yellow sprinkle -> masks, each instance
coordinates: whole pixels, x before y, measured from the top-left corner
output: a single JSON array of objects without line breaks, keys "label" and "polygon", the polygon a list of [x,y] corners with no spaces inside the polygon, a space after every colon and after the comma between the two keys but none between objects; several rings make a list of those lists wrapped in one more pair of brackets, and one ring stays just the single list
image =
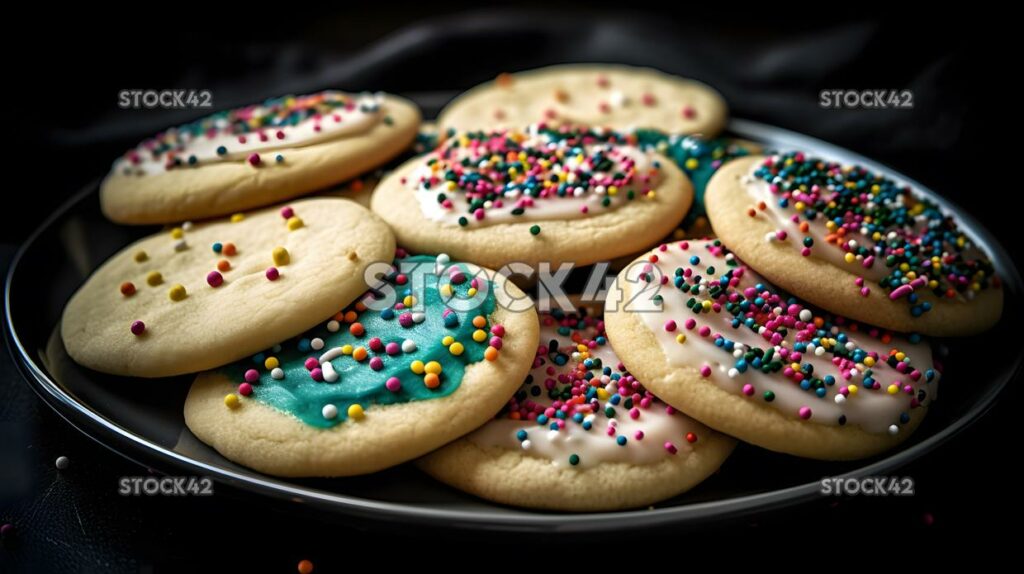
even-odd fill
[{"label": "yellow sprinkle", "polygon": [[600,400],[607,400],[609,396],[608,392],[603,388],[599,388],[597,391],[597,395]]},{"label": "yellow sprinkle", "polygon": [[805,203],[801,201],[797,201],[794,206],[797,211],[802,211],[806,208],[806,204]]},{"label": "yellow sprinkle", "polygon": [[869,356],[865,358],[863,362],[866,366],[871,367],[875,365],[875,360],[873,357]]},{"label": "yellow sprinkle", "polygon": [[236,213],[232,215],[230,219],[231,223],[236,223],[240,222],[244,220],[245,216],[243,213]]},{"label": "yellow sprinkle", "polygon": [[647,192],[645,196],[649,199],[654,199],[656,196],[656,192],[652,189]]},{"label": "yellow sprinkle", "polygon": [[695,158],[688,158],[685,163],[685,167],[690,170],[696,170],[699,165],[699,161]]},{"label": "yellow sprinkle", "polygon": [[147,284],[151,286],[155,286],[159,285],[163,282],[163,278],[161,273],[157,271],[153,271],[147,274],[146,280]]},{"label": "yellow sprinkle", "polygon": [[425,373],[425,367],[423,361],[415,360],[410,364],[410,368],[413,373],[419,375]]},{"label": "yellow sprinkle", "polygon": [[134,258],[135,262],[140,263],[144,262],[148,260],[148,254],[144,250],[140,250],[134,254]]},{"label": "yellow sprinkle", "polygon": [[350,355],[352,354],[354,350],[352,346],[353,345],[345,345],[342,347],[342,351],[343,355]]},{"label": "yellow sprinkle", "polygon": [[612,185],[607,188],[607,194],[610,196],[615,196],[619,193],[619,188],[616,186]]},{"label": "yellow sprinkle", "polygon": [[424,369],[426,373],[435,374],[439,374],[442,372],[442,368],[441,364],[435,361],[431,361],[426,364]]},{"label": "yellow sprinkle", "polygon": [[856,384],[852,384],[847,387],[850,396],[855,396],[858,392],[858,387]]},{"label": "yellow sprinkle", "polygon": [[169,293],[169,298],[173,301],[180,301],[184,299],[187,295],[186,290],[184,286],[180,284],[176,284],[170,288]]},{"label": "yellow sprinkle", "polygon": [[464,352],[464,348],[463,344],[458,342],[453,342],[449,347],[449,351],[452,355],[459,356]]},{"label": "yellow sprinkle", "polygon": [[901,352],[897,352],[895,355],[897,361],[903,361],[906,357],[905,353]]},{"label": "yellow sprinkle", "polygon": [[347,410],[348,417],[352,419],[359,420],[365,417],[364,409],[359,404],[352,404]]},{"label": "yellow sprinkle", "polygon": [[467,295],[470,297],[474,297],[477,293],[477,289],[476,288],[470,287],[467,291]]},{"label": "yellow sprinkle", "polygon": [[854,254],[849,252],[844,255],[844,260],[848,263],[852,263],[856,261],[856,258]]},{"label": "yellow sprinkle", "polygon": [[448,181],[446,184],[446,188],[450,191],[454,191],[457,187],[457,183],[454,181]]},{"label": "yellow sprinkle", "polygon": [[224,402],[225,406],[231,409],[234,409],[240,406],[239,397],[233,393],[228,393],[224,398]]},{"label": "yellow sprinkle", "polygon": [[184,232],[182,228],[178,227],[176,227],[171,230],[171,235],[173,239],[180,239],[184,236]]},{"label": "yellow sprinkle", "polygon": [[291,216],[287,221],[288,230],[292,231],[296,230],[304,226],[302,219],[297,216]]},{"label": "yellow sprinkle", "polygon": [[902,263],[899,267],[900,270],[905,273],[910,270],[909,264],[905,263]]},{"label": "yellow sprinkle", "polygon": [[702,304],[703,309],[707,311],[711,309],[713,305],[711,301],[709,300],[704,300]]},{"label": "yellow sprinkle", "polygon": [[272,257],[273,261],[276,266],[284,266],[290,264],[290,255],[286,248],[279,246],[273,249],[272,253]]},{"label": "yellow sprinkle", "polygon": [[676,342],[681,344],[686,342],[686,335],[681,333],[676,336]]},{"label": "yellow sprinkle", "polygon": [[279,360],[275,357],[269,357],[264,361],[264,365],[266,369],[271,370],[279,366]]},{"label": "yellow sprinkle", "polygon": [[487,332],[483,330],[479,329],[473,332],[472,338],[476,342],[484,342],[487,338]]},{"label": "yellow sprinkle", "polygon": [[455,340],[453,336],[445,336],[442,340],[442,344],[446,347],[450,345],[455,342]]},{"label": "yellow sprinkle", "polygon": [[439,290],[443,297],[451,297],[453,293],[451,285],[446,283],[441,286]]},{"label": "yellow sprinkle", "polygon": [[410,295],[408,295],[403,299],[403,303],[405,307],[409,308],[413,307],[416,303],[416,300],[414,296]]},{"label": "yellow sprinkle", "polygon": [[888,394],[893,395],[894,395],[899,392],[899,386],[895,384],[890,384],[887,389]]}]

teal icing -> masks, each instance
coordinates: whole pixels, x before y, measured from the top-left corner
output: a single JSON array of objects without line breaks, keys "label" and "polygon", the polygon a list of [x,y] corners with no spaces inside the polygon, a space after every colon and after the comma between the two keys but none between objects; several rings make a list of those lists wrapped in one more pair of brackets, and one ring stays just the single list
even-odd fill
[{"label": "teal icing", "polygon": [[[669,157],[687,174],[694,186],[695,202],[684,223],[686,227],[700,216],[706,214],[704,206],[704,195],[708,182],[721,166],[733,159],[749,155],[749,151],[728,138],[705,139],[695,136],[687,136],[669,135],[657,130],[642,129],[636,131],[637,140],[640,147],[644,149],[653,149]],[[694,158],[697,162],[696,167],[689,167],[688,162]]]},{"label": "teal icing", "polygon": [[[449,395],[458,390],[467,365],[481,361],[488,346],[490,322],[483,328],[489,332],[483,343],[474,341],[472,335],[477,329],[471,322],[478,314],[488,318],[495,308],[494,286],[483,276],[473,277],[464,264],[451,263],[465,273],[466,281],[459,285],[452,284],[446,276],[440,284],[451,284],[456,298],[467,299],[471,281],[476,280],[481,290],[477,297],[479,303],[474,309],[460,310],[446,304],[439,289],[438,277],[434,272],[436,258],[432,256],[415,256],[396,260],[396,264],[421,264],[414,270],[398,269],[411,278],[404,286],[395,285],[396,272],[388,276],[387,285],[395,288],[396,298],[392,318],[384,311],[368,309],[360,313],[357,321],[365,327],[365,334],[359,338],[348,331],[349,324],[343,322],[338,332],[330,333],[325,323],[281,345],[280,351],[263,353],[221,369],[234,383],[243,383],[246,370],[255,369],[260,373],[259,383],[253,384],[252,399],[294,416],[311,426],[328,429],[345,421],[349,406],[359,403],[371,417],[373,406],[432,399]],[[329,361],[341,378],[335,383],[314,380],[304,362],[310,357],[318,358],[330,349],[344,345],[363,346],[368,350],[368,357],[359,363],[350,355],[343,355]],[[424,280],[422,308],[414,310],[425,313],[425,319],[406,328],[400,325],[399,316],[408,310],[395,309],[410,292],[410,286],[416,284],[411,273],[422,273]],[[439,387],[431,389],[424,385],[422,376],[412,372],[409,365],[416,360],[424,362],[437,361],[442,367]],[[418,346],[414,352],[394,355],[370,350],[369,340],[378,336],[384,345],[393,342],[399,345],[408,338]],[[285,375],[281,380],[275,380],[264,366],[264,357],[276,356]],[[454,356],[440,341],[450,335],[465,346],[465,350],[461,356]],[[339,414],[333,419],[325,419],[321,410],[328,404],[336,405]],[[446,308],[458,317],[458,325],[447,326],[442,316]],[[389,391],[384,384],[392,376],[402,381],[399,392]],[[369,365],[372,357],[381,357],[384,369],[375,372]],[[309,341],[320,337],[326,345],[320,350],[310,350]]]}]

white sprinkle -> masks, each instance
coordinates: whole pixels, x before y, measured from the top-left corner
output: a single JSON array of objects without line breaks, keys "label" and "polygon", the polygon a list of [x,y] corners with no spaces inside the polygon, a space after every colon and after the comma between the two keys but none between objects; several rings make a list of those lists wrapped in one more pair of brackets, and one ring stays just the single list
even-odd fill
[{"label": "white sprinkle", "polygon": [[739,371],[735,368],[730,368],[728,372],[728,376],[731,378],[735,378],[739,375]]},{"label": "white sprinkle", "polygon": [[179,252],[184,251],[188,246],[186,240],[183,238],[176,241],[174,245],[174,251]]},{"label": "white sprinkle", "polygon": [[552,429],[548,431],[547,435],[548,441],[552,441],[556,440],[559,436],[559,431],[554,429]]},{"label": "white sprinkle", "polygon": [[55,460],[55,465],[58,470],[65,470],[70,466],[70,461],[68,457],[64,456],[60,456]]},{"label": "white sprinkle", "polygon": [[532,446],[532,442],[528,439],[526,440],[525,440],[520,443],[522,448],[525,450],[529,450]]},{"label": "white sprinkle", "polygon": [[338,321],[332,319],[327,323],[326,327],[329,332],[336,332],[340,329],[340,325]]},{"label": "white sprinkle", "polygon": [[185,221],[181,226],[184,231],[190,231],[193,227],[193,223],[190,221]]},{"label": "white sprinkle", "polygon": [[335,347],[330,349],[324,353],[320,356],[319,361],[321,365],[343,355],[342,347]]},{"label": "white sprinkle", "polygon": [[310,345],[313,350],[319,350],[323,349],[324,345],[324,341],[320,338],[315,338],[311,341]]},{"label": "white sprinkle", "polygon": [[336,406],[332,404],[326,404],[322,410],[322,414],[325,419],[331,420],[337,417],[338,413],[338,410]]},{"label": "white sprinkle", "polygon": [[895,435],[899,433],[899,427],[895,424],[891,425],[888,430],[890,435]]},{"label": "white sprinkle", "polygon": [[410,339],[406,339],[401,343],[401,348],[404,353],[411,353],[416,351],[417,347],[416,342]]},{"label": "white sprinkle", "polygon": [[818,356],[822,356],[825,354],[826,350],[822,347],[816,347],[814,351],[815,355]]},{"label": "white sprinkle", "polygon": [[810,322],[813,318],[813,313],[808,309],[804,309],[800,311],[799,316],[800,320],[804,322]]},{"label": "white sprinkle", "polygon": [[271,375],[273,379],[277,380],[281,380],[285,378],[285,373],[280,367],[276,367],[271,371]]},{"label": "white sprinkle", "polygon": [[331,383],[337,382],[339,380],[340,376],[335,370],[332,363],[329,361],[322,363],[321,367],[324,380]]},{"label": "white sprinkle", "polygon": [[776,237],[774,232],[770,232],[765,235],[765,241],[769,243],[771,243],[775,241]]},{"label": "white sprinkle", "polygon": [[837,404],[842,404],[846,402],[846,398],[845,395],[841,394],[837,394],[834,398],[834,402]]},{"label": "white sprinkle", "polygon": [[412,318],[415,324],[416,323],[421,323],[426,320],[424,319],[426,318],[424,313],[420,312],[416,312],[412,314]]}]

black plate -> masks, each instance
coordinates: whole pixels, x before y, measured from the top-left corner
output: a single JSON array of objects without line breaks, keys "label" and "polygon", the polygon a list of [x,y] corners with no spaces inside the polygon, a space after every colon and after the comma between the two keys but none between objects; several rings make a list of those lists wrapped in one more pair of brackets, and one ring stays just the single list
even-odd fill
[{"label": "black plate", "polygon": [[[153,231],[149,228],[129,228],[111,224],[100,215],[95,183],[74,196],[28,239],[11,264],[5,292],[8,343],[27,380],[39,396],[80,431],[129,458],[175,474],[207,475],[241,490],[360,520],[360,524],[427,524],[461,528],[531,531],[591,531],[693,524],[790,506],[819,496],[819,480],[825,476],[864,476],[888,473],[929,452],[985,413],[1022,366],[1024,341],[1011,332],[1008,317],[1018,316],[1016,302],[1023,291],[1020,277],[1003,248],[967,214],[919,184],[859,155],[808,137],[753,122],[734,120],[729,127],[733,134],[760,142],[773,149],[800,149],[845,162],[860,163],[904,181],[959,215],[968,234],[990,252],[1007,290],[1005,317],[987,336],[938,342],[940,348],[948,348],[941,395],[916,433],[897,451],[861,462],[829,463],[793,458],[742,444],[717,474],[692,491],[646,510],[593,514],[560,514],[535,512],[494,505],[449,489],[406,465],[370,476],[342,479],[288,480],[266,476],[232,463],[196,439],[183,423],[182,405],[191,380],[188,376],[156,381],[106,376],[80,367],[68,359],[59,335],[58,321],[65,302],[93,269],[128,243]],[[983,353],[991,360],[969,363],[957,360],[987,349],[992,336],[1002,340],[1003,353]]]}]

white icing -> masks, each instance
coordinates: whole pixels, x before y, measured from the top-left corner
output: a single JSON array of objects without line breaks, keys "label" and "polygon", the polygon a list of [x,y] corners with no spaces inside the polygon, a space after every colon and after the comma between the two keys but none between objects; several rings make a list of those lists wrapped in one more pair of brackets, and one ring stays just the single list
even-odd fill
[{"label": "white icing", "polygon": [[[663,252],[660,247],[652,251],[659,260],[653,264],[632,266],[626,273],[634,294],[645,284],[639,277],[649,269],[668,281],[655,290],[659,280],[647,286],[639,297],[647,299],[656,293],[662,297],[661,311],[638,312],[642,321],[654,333],[670,364],[700,369],[705,366],[710,368],[710,380],[724,390],[742,395],[744,386],[753,385],[753,393],[748,399],[777,409],[788,416],[799,419],[799,410],[805,406],[811,409],[810,422],[835,426],[845,414],[847,425],[856,425],[871,433],[890,433],[890,426],[898,422],[901,413],[911,411],[911,401],[922,388],[926,391],[925,405],[936,398],[939,375],[936,371],[931,382],[926,382],[926,371],[933,369],[931,351],[926,343],[913,344],[897,337],[886,343],[864,332],[846,332],[848,344],[879,355],[873,367],[850,360],[850,368],[842,371],[832,360],[835,355],[823,348],[809,348],[801,355],[800,364],[811,363],[816,378],[832,375],[836,381],[822,397],[804,389],[781,372],[766,374],[750,365],[745,372],[739,372],[734,365],[746,349],[774,347],[776,357],[780,357],[782,350],[791,351],[805,323],[800,319],[801,309],[793,319],[796,323],[778,343],[773,345],[761,335],[744,325],[732,328],[733,315],[722,306],[721,310],[696,314],[686,307],[687,300],[694,296],[698,302],[717,301],[707,292],[711,281],[717,282],[729,268],[731,257],[713,253],[705,247],[707,242],[695,241],[668,244]],[[684,293],[672,284],[676,268],[691,268],[693,276],[700,275],[702,288],[699,294]],[[759,283],[770,287],[769,283],[748,268],[738,265],[736,273],[740,278],[736,289],[742,294],[745,289]],[[902,374],[885,362],[891,348],[906,353],[909,368]],[[736,343],[738,351],[736,356],[715,344],[716,334]],[[870,369],[881,390],[863,388],[864,371]],[[854,395],[844,396],[839,389],[855,385],[859,387]],[[766,402],[762,396],[767,390],[775,393],[774,401]],[[886,389],[895,381],[900,391],[890,395]],[[665,328],[669,320],[675,320],[676,330],[670,331]],[[687,319],[694,319],[696,324],[691,330],[685,327]],[[715,268],[714,276],[708,276],[705,270],[712,264]],[[701,262],[693,266],[689,259],[696,254]],[[700,336],[701,327],[709,327],[708,336]],[[838,337],[839,329],[833,327],[830,338]],[[910,374],[915,370],[921,374],[916,382]],[[679,334],[685,334],[685,343],[676,341]],[[912,388],[911,395],[903,391],[905,384]],[[785,366],[792,360],[783,360]]]},{"label": "white icing", "polygon": [[[381,95],[363,94],[359,96],[345,96],[338,92],[325,92],[326,97],[350,97],[356,105],[349,107],[338,107],[318,119],[313,116],[295,125],[265,127],[261,130],[239,135],[227,133],[224,129],[229,127],[227,119],[219,119],[214,124],[219,132],[212,136],[192,134],[179,128],[172,128],[154,138],[143,143],[115,162],[114,170],[119,173],[142,175],[162,173],[171,169],[187,169],[189,156],[195,156],[198,165],[245,161],[252,153],[267,154],[280,150],[303,147],[343,138],[356,136],[368,131],[383,118]],[[151,150],[155,140],[176,139],[180,136],[182,145],[172,155],[182,161],[184,165],[168,168],[168,151],[155,156]],[[271,113],[261,106],[251,106],[252,114]],[[273,157],[260,157],[263,163],[273,162]],[[216,152],[221,146],[228,150],[224,155]]]},{"label": "white icing", "polygon": [[[422,164],[411,173],[406,182],[407,186],[414,191],[424,216],[435,221],[458,226],[460,217],[465,217],[471,226],[481,226],[501,223],[575,219],[603,213],[617,208],[631,201],[643,201],[642,195],[646,190],[655,188],[660,177],[654,166],[653,152],[622,144],[595,143],[582,146],[587,156],[597,151],[604,151],[612,160],[612,168],[606,172],[589,172],[596,184],[577,180],[576,170],[581,168],[580,155],[566,153],[563,160],[550,166],[544,173],[564,173],[572,192],[561,196],[545,190],[542,197],[527,197],[518,190],[513,190],[485,207],[483,219],[479,219],[468,211],[470,203],[464,191],[448,189],[438,173],[428,161],[439,157],[438,153],[425,156]],[[462,147],[448,148],[451,153],[448,160],[455,164],[469,158],[473,164],[466,171],[480,171],[479,165],[493,155],[484,144],[477,147]],[[532,128],[525,135],[526,139],[521,143],[522,147],[567,152],[572,148],[565,140],[556,141],[549,135]],[[621,172],[626,162],[633,162],[635,175],[628,185],[610,190],[613,173]],[[438,201],[438,193],[445,193],[450,205],[444,205]],[[512,213],[517,208],[523,208],[523,213],[517,216]],[[606,198],[610,201],[609,206],[601,205]],[[628,199],[630,192],[634,193],[634,199]]]},{"label": "white icing", "polygon": [[[670,456],[684,456],[694,448],[685,437],[692,432],[697,436],[697,446],[702,438],[706,438],[711,431],[696,421],[678,412],[670,413],[664,403],[655,399],[647,409],[636,406],[640,416],[633,420],[621,401],[616,407],[616,419],[609,419],[603,412],[604,407],[611,404],[601,400],[601,411],[587,416],[593,427],[586,431],[581,424],[568,419],[564,428],[557,431],[549,429],[550,421],[542,425],[534,420],[516,420],[501,418],[493,420],[468,436],[469,440],[479,445],[519,450],[528,455],[551,460],[557,466],[570,467],[569,457],[574,454],[579,456],[578,469],[605,462],[620,462],[640,465],[657,463]],[[545,360],[535,362],[531,374],[534,378],[533,384],[545,390],[544,381],[572,372],[577,363],[571,359],[562,367]],[[557,327],[549,315],[542,315],[541,344],[546,349],[549,341],[557,339],[560,351],[571,355],[576,349],[576,345],[569,337],[558,334]],[[600,358],[604,366],[610,366],[615,373],[619,361],[609,344],[590,350],[590,357]],[[553,402],[545,391],[537,396],[530,396],[531,401],[549,407]],[[668,441],[679,451],[674,455],[669,453],[665,446]],[[605,388],[616,394],[618,387],[612,380]],[[516,435],[521,429],[527,432],[527,440],[521,441]],[[626,446],[619,445],[615,438],[621,435],[627,438]],[[595,330],[592,326],[584,336],[588,338],[594,336]],[[609,426],[615,426],[615,434],[610,437],[607,433]],[[636,439],[636,431],[642,431],[643,439]],[[595,378],[601,376],[601,372],[595,369]],[[554,374],[548,374],[549,367],[555,369]],[[531,385],[524,385],[523,389],[528,391]]]}]

